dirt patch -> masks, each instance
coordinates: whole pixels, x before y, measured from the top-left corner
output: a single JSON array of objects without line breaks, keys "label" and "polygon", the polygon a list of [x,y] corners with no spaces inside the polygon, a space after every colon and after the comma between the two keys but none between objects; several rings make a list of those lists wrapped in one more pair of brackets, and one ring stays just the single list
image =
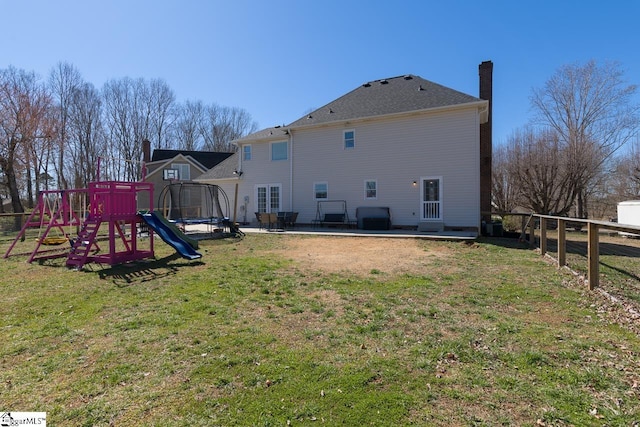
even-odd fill
[{"label": "dirt patch", "polygon": [[309,239],[295,239],[287,240],[283,247],[274,251],[296,261],[303,269],[316,270],[328,273],[337,273],[346,272],[357,275],[367,275],[373,273],[382,273],[391,275],[406,274],[423,274],[427,266],[447,258],[451,255],[450,248],[438,245],[426,245],[418,239],[331,237],[320,237]]}]

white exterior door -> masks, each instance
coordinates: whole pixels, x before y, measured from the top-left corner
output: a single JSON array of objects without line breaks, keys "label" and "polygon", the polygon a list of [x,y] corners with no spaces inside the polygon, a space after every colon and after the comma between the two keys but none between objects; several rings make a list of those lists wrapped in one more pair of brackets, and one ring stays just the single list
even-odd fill
[{"label": "white exterior door", "polygon": [[421,221],[442,221],[442,177],[425,177],[421,179]]},{"label": "white exterior door", "polygon": [[281,184],[266,184],[262,185],[257,185],[256,188],[255,200],[257,201],[257,212],[264,213],[276,213],[282,210],[281,207],[281,196],[282,192],[281,188]]}]

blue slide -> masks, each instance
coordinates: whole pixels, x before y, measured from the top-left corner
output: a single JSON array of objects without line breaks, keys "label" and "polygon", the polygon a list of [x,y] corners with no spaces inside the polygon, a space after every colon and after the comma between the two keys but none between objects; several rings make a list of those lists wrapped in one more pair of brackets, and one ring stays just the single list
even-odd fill
[{"label": "blue slide", "polygon": [[184,258],[192,260],[201,258],[202,254],[198,252],[186,241],[179,235],[183,234],[177,230],[174,230],[168,222],[154,212],[141,214],[142,219],[147,223],[149,227],[161,237],[163,241],[171,246]]}]

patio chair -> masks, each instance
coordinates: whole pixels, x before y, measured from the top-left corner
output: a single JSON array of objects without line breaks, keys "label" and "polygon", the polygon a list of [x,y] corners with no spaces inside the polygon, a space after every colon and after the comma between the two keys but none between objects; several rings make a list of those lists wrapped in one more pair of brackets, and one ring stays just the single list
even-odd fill
[{"label": "patio chair", "polygon": [[290,212],[290,214],[286,219],[287,226],[293,228],[295,227],[295,224],[297,220],[298,214],[298,212]]},{"label": "patio chair", "polygon": [[271,229],[278,226],[278,218],[277,213],[269,213],[267,214],[262,214],[265,215],[268,217],[268,228]]},{"label": "patio chair", "polygon": [[260,229],[270,229],[270,214],[266,213],[262,213],[256,212],[255,214]]}]

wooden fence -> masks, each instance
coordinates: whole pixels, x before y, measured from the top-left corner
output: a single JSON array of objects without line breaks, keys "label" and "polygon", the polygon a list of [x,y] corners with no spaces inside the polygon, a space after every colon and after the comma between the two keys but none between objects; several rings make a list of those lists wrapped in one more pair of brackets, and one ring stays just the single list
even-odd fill
[{"label": "wooden fence", "polygon": [[[553,216],[549,215],[514,213],[496,213],[500,216],[520,216],[522,220],[523,237],[528,228],[529,243],[532,247],[536,245],[535,229],[539,224],[539,246],[542,256],[548,253],[548,233],[556,231],[557,235],[557,263],[558,267],[566,266],[567,242],[567,224],[578,225],[587,230],[587,280],[590,291],[599,286],[600,246],[600,234],[604,231],[620,232],[640,235],[640,226],[625,225],[612,222]],[[558,225],[555,230],[548,230],[551,222]]]},{"label": "wooden fence", "polygon": [[0,232],[7,234],[11,232],[18,232],[26,220],[30,212],[23,213],[0,213]]}]

